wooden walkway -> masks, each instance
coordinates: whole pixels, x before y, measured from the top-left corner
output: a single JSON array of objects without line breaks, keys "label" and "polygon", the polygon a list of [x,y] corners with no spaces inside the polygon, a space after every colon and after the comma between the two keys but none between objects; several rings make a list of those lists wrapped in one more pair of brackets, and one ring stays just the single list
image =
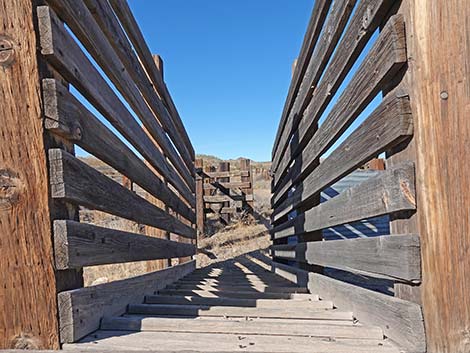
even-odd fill
[{"label": "wooden walkway", "polygon": [[347,312],[334,308],[334,303],[309,292],[305,289],[297,286],[247,258],[243,257],[229,263],[206,269],[199,269],[153,296],[147,296],[143,304],[138,303],[129,305],[127,313],[119,317],[103,318],[100,329],[77,343],[64,345],[64,350],[135,351],[195,352],[335,352],[342,353],[367,352],[376,353],[383,352],[398,353],[398,349],[385,339],[381,328],[370,326],[365,326],[356,321],[352,312]]}]

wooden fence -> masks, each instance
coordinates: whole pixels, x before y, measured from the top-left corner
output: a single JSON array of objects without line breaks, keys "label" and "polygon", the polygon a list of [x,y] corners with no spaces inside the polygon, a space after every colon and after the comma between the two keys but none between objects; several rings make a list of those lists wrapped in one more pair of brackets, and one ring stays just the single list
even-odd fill
[{"label": "wooden fence", "polygon": [[[333,300],[342,309],[353,309],[360,320],[381,326],[387,336],[409,352],[468,352],[469,300],[468,294],[470,265],[468,261],[470,237],[469,208],[469,170],[462,167],[462,158],[468,160],[468,126],[469,86],[468,82],[469,30],[468,25],[469,7],[466,1],[317,0],[296,66],[273,149],[272,248],[277,272],[294,281],[306,284],[312,291]],[[322,229],[389,214],[391,235],[323,242]],[[319,196],[322,191],[373,158],[386,153],[386,170],[322,203]]]},{"label": "wooden fence", "polygon": [[197,189],[201,191],[196,193],[196,203],[200,205],[201,212],[198,213],[198,229],[204,234],[204,223],[206,220],[206,214],[213,213],[218,217],[227,225],[230,221],[232,216],[246,212],[252,213],[254,204],[253,191],[253,176],[250,159],[241,159],[239,167],[235,170],[231,170],[231,166],[230,162],[220,162],[218,168],[212,165],[208,165],[204,166],[202,159],[196,159],[196,165],[198,178],[196,183],[198,184]]},{"label": "wooden fence", "polygon": [[[196,184],[193,148],[164,81],[161,60],[152,56],[125,0],[47,0],[42,7],[29,0],[3,1],[0,7],[1,41],[0,66],[1,115],[0,134],[0,199],[1,269],[0,322],[4,324],[0,333],[0,348],[59,348],[60,342],[73,342],[97,329],[103,316],[124,313],[127,303],[139,301],[195,269],[194,260],[159,271],[132,278],[84,288],[82,267],[137,261],[176,258],[190,259],[195,254],[196,224]],[[159,230],[154,237],[79,223],[79,207],[105,212]],[[143,197],[91,167],[75,156],[75,145],[98,158],[144,190],[149,196]],[[165,234],[176,234],[170,240]]]}]

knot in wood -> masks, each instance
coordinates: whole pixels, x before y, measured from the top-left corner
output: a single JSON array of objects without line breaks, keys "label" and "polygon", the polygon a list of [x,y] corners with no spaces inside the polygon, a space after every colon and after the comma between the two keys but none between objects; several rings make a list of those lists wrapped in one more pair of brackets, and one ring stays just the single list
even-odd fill
[{"label": "knot in wood", "polygon": [[14,172],[8,169],[0,169],[0,210],[10,209],[14,204],[18,203],[23,183],[21,181],[18,175]]},{"label": "knot in wood", "polygon": [[13,46],[13,42],[9,37],[2,35],[0,35],[0,65],[3,67],[8,67],[14,62],[15,58],[15,51]]}]

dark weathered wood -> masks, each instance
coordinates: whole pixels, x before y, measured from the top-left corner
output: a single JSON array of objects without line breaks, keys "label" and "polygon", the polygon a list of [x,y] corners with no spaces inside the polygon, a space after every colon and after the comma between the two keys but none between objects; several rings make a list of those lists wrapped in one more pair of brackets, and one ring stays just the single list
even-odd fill
[{"label": "dark weathered wood", "polygon": [[[144,98],[129,74],[129,70],[133,69],[132,63],[129,63],[129,58],[125,53],[121,56],[127,59],[126,62],[130,65],[125,65],[122,61],[82,0],[49,0],[48,2],[66,23],[106,74],[132,108],[147,130],[156,141],[178,171],[192,191],[194,191],[194,181],[189,171],[184,164],[172,143],[150,109]],[[157,106],[158,99],[149,104],[158,111],[158,117],[163,121],[165,116],[169,120],[168,114],[162,104]],[[120,43],[121,48],[126,44]]]},{"label": "dark weathered wood", "polygon": [[312,293],[318,293],[321,297],[331,299],[340,310],[352,310],[357,318],[362,322],[379,326],[383,329],[386,336],[408,352],[424,353],[426,350],[425,335],[422,311],[419,305],[343,282],[315,273],[310,273],[293,267],[280,264],[274,264],[274,271],[280,275],[294,281],[299,284],[307,286]]},{"label": "dark weathered wood", "polygon": [[242,207],[252,211],[254,210],[254,206],[253,185],[253,175],[251,167],[251,161],[248,159],[241,159],[240,162],[240,169],[242,173],[248,171],[249,175],[247,176],[241,176],[242,183],[249,183],[249,186],[242,189],[242,194],[246,196],[246,200],[242,203]]},{"label": "dark weathered wood", "polygon": [[46,156],[43,135],[40,89],[40,72],[36,54],[37,44],[34,25],[34,7],[31,0],[0,1],[0,20],[1,34],[7,36],[12,46],[12,50],[2,50],[0,68],[0,247],[0,348],[59,349],[59,343],[56,313],[57,306],[51,235],[50,208],[48,193],[48,177]]},{"label": "dark weathered wood", "polygon": [[382,275],[405,281],[419,283],[421,278],[419,235],[400,235],[392,236],[388,235],[379,237],[304,243],[289,245],[273,246],[273,256],[299,262],[303,262],[350,271],[363,271],[374,274]]},{"label": "dark weathered wood", "polygon": [[[387,80],[394,76],[399,69],[405,64],[407,59],[406,55],[405,32],[403,18],[397,15],[391,19],[380,35],[377,41],[351,81],[321,126],[309,141],[305,141],[306,145],[301,154],[295,159],[295,165],[286,177],[287,183],[279,183],[282,176],[292,161],[292,156],[285,155],[275,174],[274,184],[284,186],[275,192],[281,195],[286,193],[287,188],[315,168],[316,164],[316,158],[333,145],[336,140],[354,121],[380,91]],[[291,148],[296,148],[297,141],[301,140],[306,128],[301,122],[291,144]]]},{"label": "dark weathered wood", "polygon": [[51,194],[53,198],[66,200],[66,201],[109,213],[144,224],[176,233],[184,237],[195,238],[195,230],[166,213],[146,200],[67,153],[57,149],[51,149],[49,153],[49,159],[51,183]]},{"label": "dark weathered wood", "polygon": [[414,166],[410,161],[399,165],[346,190],[333,198],[319,205],[272,229],[271,233],[274,239],[278,239],[291,236],[315,231],[343,224],[401,211],[416,210],[416,200]]},{"label": "dark weathered wood", "polygon": [[66,79],[74,85],[123,136],[130,141],[133,145],[156,170],[170,180],[172,184],[190,204],[194,207],[194,196],[178,174],[167,162],[165,158],[151,139],[143,130],[129,111],[93,65],[67,31],[62,23],[49,7],[42,6],[37,8],[41,43],[41,52],[60,72]]},{"label": "dark weathered wood", "polygon": [[144,275],[127,279],[59,293],[59,303],[60,337],[62,342],[74,342],[99,328],[100,320],[105,316],[119,315],[124,313],[129,302],[141,302],[146,295],[156,294],[158,290],[194,271],[195,267],[195,260],[187,263]]},{"label": "dark weathered wood", "polygon": [[188,136],[178,112],[166,85],[163,80],[163,75],[159,75],[153,62],[151,53],[136,21],[126,1],[118,0],[111,0],[110,2],[129,38],[139,56],[139,58],[147,73],[152,81],[152,83],[164,100],[169,110],[180,135],[189,151],[190,155],[194,157],[195,153],[189,137]]},{"label": "dark weathered wood", "polygon": [[56,220],[54,224],[54,245],[56,266],[60,269],[77,268],[88,266],[159,259],[176,258],[195,254],[195,247],[191,244],[187,244],[126,232],[70,221]]},{"label": "dark weathered wood", "polygon": [[302,117],[305,108],[312,98],[313,93],[328,62],[347,24],[354,6],[358,0],[344,0],[342,1],[335,1],[331,7],[327,20],[322,31],[322,36],[319,40],[319,42],[315,48],[307,68],[301,82],[298,92],[291,110],[286,122],[286,128],[279,141],[279,151],[278,155],[274,155],[273,162],[273,166],[277,168],[279,158],[282,154],[291,135]]},{"label": "dark weathered wood", "polygon": [[[341,40],[337,47],[328,67],[324,73],[320,83],[315,89],[313,98],[304,112],[299,124],[302,135],[298,136],[292,131],[285,130],[286,139],[283,149],[279,149],[275,157],[272,170],[278,172],[278,166],[282,156],[286,154],[293,158],[294,154],[298,154],[307,141],[311,138],[315,129],[315,125],[322,114],[335,95],[341,84],[356,61],[374,32],[382,22],[384,16],[388,11],[394,2],[393,0],[361,0],[357,7]],[[297,145],[292,146],[288,144],[289,140],[287,137],[293,135]],[[283,154],[281,151],[288,148]]]},{"label": "dark weathered wood", "polygon": [[[184,142],[183,138],[179,133],[177,128],[160,97],[157,94],[149,78],[145,72],[127,37],[111,7],[108,1],[84,0],[90,11],[118,55],[123,64],[151,108],[158,118],[166,132],[168,134],[180,153],[188,169],[192,171],[194,167],[193,163],[193,159]],[[76,8],[70,7],[70,11],[80,10],[81,6],[76,0],[73,3]]]},{"label": "dark weathered wood", "polygon": [[319,0],[315,1],[308,27],[304,38],[300,53],[293,71],[293,75],[279,125],[276,135],[272,151],[272,156],[275,156],[279,144],[279,140],[284,130],[287,118],[300,86],[303,77],[308,66],[313,52],[323,27],[323,24],[327,16],[332,0]]},{"label": "dark weathered wood", "polygon": [[145,165],[143,161],[133,153],[131,149],[115,135],[89,111],[59,82],[53,79],[45,79],[42,84],[44,105],[45,127],[53,132],[71,140],[84,149],[109,165],[143,188],[155,197],[161,200],[175,211],[193,222],[196,216],[193,211]]},{"label": "dark weathered wood", "polygon": [[196,181],[196,219],[197,219],[196,223],[198,238],[199,241],[204,235],[204,223],[205,219],[204,208],[204,202],[203,198],[204,194],[204,188],[205,184],[202,176],[203,160],[201,159],[195,159]]},{"label": "dark weathered wood", "polygon": [[251,183],[249,181],[247,182],[236,182],[230,181],[232,182],[223,182],[205,183],[204,185],[204,189],[212,189],[210,190],[218,189],[220,185],[224,188],[230,189],[234,189],[238,188],[242,189],[249,188],[251,187]]},{"label": "dark weathered wood", "polygon": [[[274,220],[278,220],[290,211],[308,203],[309,201],[314,199],[315,195],[325,188],[331,185],[373,157],[412,136],[413,132],[413,123],[408,101],[403,99],[393,100],[391,104],[384,102],[336,149],[311,173],[298,185],[292,195],[274,209]],[[280,200],[278,195],[275,200]]]}]

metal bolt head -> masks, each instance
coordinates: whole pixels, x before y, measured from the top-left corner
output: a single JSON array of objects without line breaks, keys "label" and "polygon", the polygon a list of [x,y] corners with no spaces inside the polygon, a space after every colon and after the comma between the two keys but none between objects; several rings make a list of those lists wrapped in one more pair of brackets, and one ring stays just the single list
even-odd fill
[{"label": "metal bolt head", "polygon": [[441,99],[446,100],[449,98],[449,95],[447,91],[442,91],[440,94]]},{"label": "metal bolt head", "polygon": [[0,35],[0,66],[4,67],[8,67],[9,66],[14,62],[15,58],[15,51],[14,49],[12,40],[6,36]]}]

